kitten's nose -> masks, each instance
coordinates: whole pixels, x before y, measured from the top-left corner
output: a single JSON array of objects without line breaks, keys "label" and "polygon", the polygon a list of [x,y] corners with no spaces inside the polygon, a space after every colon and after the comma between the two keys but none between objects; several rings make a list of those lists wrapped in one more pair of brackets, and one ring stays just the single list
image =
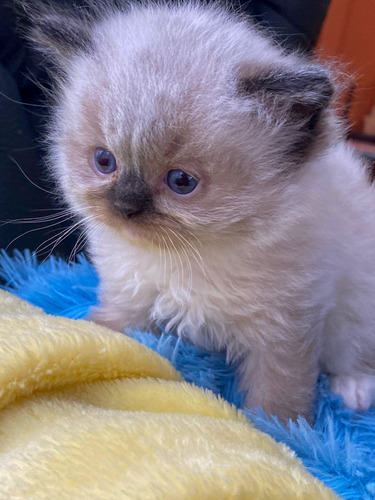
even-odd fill
[{"label": "kitten's nose", "polygon": [[115,202],[114,206],[115,206],[116,211],[126,218],[130,218],[136,215],[138,215],[144,212],[144,208],[140,205],[136,204],[129,204],[125,203],[121,200]]},{"label": "kitten's nose", "polygon": [[117,182],[107,193],[107,199],[110,204],[117,213],[128,219],[132,217],[137,216],[146,212],[150,213],[154,211],[152,195],[141,174],[130,170],[124,173]]}]

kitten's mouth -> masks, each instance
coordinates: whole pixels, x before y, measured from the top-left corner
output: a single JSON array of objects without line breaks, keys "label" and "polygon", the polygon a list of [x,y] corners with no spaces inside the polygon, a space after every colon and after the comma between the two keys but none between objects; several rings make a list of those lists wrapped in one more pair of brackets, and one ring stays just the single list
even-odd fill
[{"label": "kitten's mouth", "polygon": [[149,214],[143,213],[133,214],[129,217],[117,216],[114,219],[113,215],[106,222],[113,227],[128,241],[134,245],[144,248],[147,247],[160,248],[166,240],[171,239],[165,235],[168,235],[168,230],[164,228],[162,218],[157,214],[152,214],[152,218]]},{"label": "kitten's mouth", "polygon": [[133,245],[142,248],[157,250],[167,249],[173,252],[179,251],[180,248],[189,246],[189,235],[185,234],[180,226],[177,228],[170,219],[166,219],[161,215],[155,214],[151,217],[141,216],[119,221],[117,229],[123,237]]},{"label": "kitten's mouth", "polygon": [[[182,225],[176,221],[171,217],[155,211],[151,213],[146,211],[135,213],[127,216],[121,215],[111,207],[101,205],[100,207],[96,204],[96,219],[101,221],[107,226],[113,229],[127,241],[133,245],[143,248],[154,249],[159,250],[164,248],[168,248],[173,251],[177,251],[181,247],[189,246],[188,240],[193,236],[190,230],[185,233]],[[197,240],[196,235],[193,240]]]}]

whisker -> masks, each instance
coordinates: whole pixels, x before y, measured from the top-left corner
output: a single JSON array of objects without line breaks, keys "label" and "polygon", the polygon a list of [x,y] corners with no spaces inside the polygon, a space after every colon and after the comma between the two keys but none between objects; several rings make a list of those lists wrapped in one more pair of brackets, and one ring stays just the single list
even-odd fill
[{"label": "whisker", "polygon": [[75,244],[69,255],[68,259],[69,261],[73,261],[80,250],[84,246],[86,238],[86,235],[84,231],[82,231],[79,235]]},{"label": "whisker", "polygon": [[[184,268],[181,256],[178,250],[171,237],[169,237],[169,240],[175,251],[174,253],[175,257],[175,261],[177,269],[178,277],[178,289],[180,290],[184,289]],[[177,262],[177,257],[178,257],[180,265],[180,268]],[[171,230],[169,231],[174,234],[176,234]]]},{"label": "whisker", "polygon": [[162,238],[164,245],[162,248],[163,250],[163,264],[164,268],[163,273],[163,285],[164,289],[166,287],[167,275],[167,254],[166,256],[167,250],[167,243],[164,237],[165,236],[160,235],[161,239]]},{"label": "whisker", "polygon": [[6,246],[5,250],[7,251],[12,244],[19,239],[27,235],[36,231],[42,231],[51,227],[55,227],[55,226],[60,224],[65,221],[63,220],[61,221],[55,222],[52,224],[50,224],[41,228],[35,228],[27,231],[17,236]]},{"label": "whisker", "polygon": [[6,151],[10,151],[11,153],[16,152],[22,152],[27,151],[34,150],[38,149],[38,146],[36,145],[32,146],[31,146],[20,148],[3,148],[5,147],[0,148],[0,150],[5,152]]},{"label": "whisker", "polygon": [[197,243],[198,243],[201,248],[202,246],[202,241],[200,240],[199,239],[194,233],[187,228],[185,227],[184,229],[189,235],[190,236],[195,239]]},{"label": "whisker", "polygon": [[[27,71],[22,73],[24,77],[34,84],[47,98],[51,99],[54,95],[55,93],[53,89],[43,85],[41,81],[34,77],[34,74],[29,70]],[[39,105],[40,107],[49,108],[50,108],[47,103],[43,105]]]},{"label": "whisker", "polygon": [[180,234],[176,234],[177,238],[183,241],[188,245],[193,252],[192,256],[197,264],[201,270],[206,281],[208,283],[212,286],[211,282],[208,278],[206,271],[206,266],[204,261],[200,253],[196,247],[187,239],[182,235]]},{"label": "whisker", "polygon": [[186,261],[188,266],[189,276],[187,292],[188,292],[188,299],[190,299],[193,287],[193,274],[192,265],[187,251],[184,244],[183,243],[181,247],[186,259]]},{"label": "whisker", "polygon": [[[184,253],[189,270],[189,281],[187,291],[188,289],[188,299],[190,298],[193,285],[193,281],[192,283],[193,278],[192,267],[188,254],[185,248],[184,242],[179,238],[176,232],[170,229],[170,232],[179,240],[181,244],[181,248]],[[177,254],[178,253],[180,260],[183,273],[184,273],[184,269],[180,255],[180,253],[176,250]],[[171,240],[172,245],[176,248],[172,239]]]},{"label": "whisker", "polygon": [[[190,234],[188,235],[190,236],[198,243],[200,247],[202,247],[202,243],[200,239],[191,231],[185,226],[184,227],[184,231],[185,231]],[[173,223],[176,223],[176,221],[171,217],[165,214],[164,213],[165,218]]]},{"label": "whisker", "polygon": [[[172,257],[170,249],[168,244],[166,240],[163,241],[165,241],[165,245],[166,251],[168,255],[170,270],[171,272],[173,268],[173,266]],[[164,228],[161,228],[166,235],[166,236],[169,241],[169,237],[167,233]],[[171,274],[170,274],[171,276],[173,275]]]},{"label": "whisker", "polygon": [[[51,207],[49,208],[40,208],[29,210],[32,212],[37,212],[54,211],[58,211],[63,210],[62,207]],[[71,210],[69,208],[65,210]]]},{"label": "whisker", "polygon": [[[80,234],[69,256],[69,260],[73,260],[76,256],[79,251],[83,248],[86,242],[87,238],[86,230],[83,226],[83,230]],[[98,216],[94,214],[84,218],[81,222],[82,224],[87,222],[88,221],[94,221],[99,218],[98,217]],[[100,227],[100,222],[99,225]]]},{"label": "whisker", "polygon": [[[161,243],[161,239],[159,234],[155,234],[155,235],[157,242],[158,250],[159,262],[159,266],[163,271],[164,272],[164,269],[162,260],[163,252],[163,248]],[[164,285],[164,278],[163,280],[163,287]]]},{"label": "whisker", "polygon": [[40,253],[42,254],[47,251],[50,246],[51,248],[47,256],[43,261],[44,262],[50,257],[55,249],[58,245],[78,228],[82,223],[82,221],[78,221],[68,228],[61,231],[57,236],[53,236],[44,241],[41,245],[39,245],[35,251],[35,253]]},{"label": "whisker", "polygon": [[56,193],[49,191],[45,189],[38,185],[30,179],[19,164],[12,156],[8,155],[9,159],[14,162],[26,179],[34,186],[42,191],[52,195],[55,196],[56,194]]},{"label": "whisker", "polygon": [[13,219],[6,221],[0,221],[0,227],[5,225],[12,224],[34,224],[56,220],[64,218],[67,220],[75,215],[68,209],[67,210],[63,210],[58,214],[50,214],[45,216],[15,219]]},{"label": "whisker", "polygon": [[35,107],[42,108],[49,108],[49,106],[43,104],[25,103],[21,101],[19,101],[8,96],[4,93],[0,91],[0,96],[4,97],[4,98],[13,103],[16,104],[23,106]]}]

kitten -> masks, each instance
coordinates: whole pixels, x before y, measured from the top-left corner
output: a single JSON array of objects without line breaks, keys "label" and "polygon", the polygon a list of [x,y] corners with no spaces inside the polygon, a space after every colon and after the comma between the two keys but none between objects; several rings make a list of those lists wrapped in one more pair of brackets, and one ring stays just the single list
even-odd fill
[{"label": "kitten", "polygon": [[91,311],[91,319],[120,331],[129,327],[152,328],[157,321],[197,345],[210,350],[227,350],[228,359],[238,362],[241,388],[247,392],[245,407],[262,406],[265,411],[285,419],[311,415],[315,384],[320,369],[331,375],[332,385],[349,407],[364,410],[370,406],[375,390],[375,193],[368,180],[365,168],[343,141],[340,126],[332,110],[334,87],[328,70],[296,54],[286,54],[250,22],[215,5],[203,7],[196,3],[128,5],[113,7],[107,3],[103,9],[99,4],[75,12],[30,5],[33,22],[31,37],[57,67],[56,108],[50,136],[51,165],[65,199],[85,225],[91,257],[100,276],[100,305]]}]

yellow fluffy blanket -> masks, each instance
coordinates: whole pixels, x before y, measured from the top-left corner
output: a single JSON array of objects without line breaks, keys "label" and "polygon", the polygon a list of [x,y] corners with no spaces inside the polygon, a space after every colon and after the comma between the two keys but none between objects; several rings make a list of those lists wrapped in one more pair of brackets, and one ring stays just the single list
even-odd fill
[{"label": "yellow fluffy blanket", "polygon": [[88,322],[50,316],[7,293],[0,291],[0,499],[158,499],[163,500],[204,499],[286,499],[326,500],[338,497],[310,475],[290,450],[252,427],[240,412],[216,397],[182,381],[180,376],[168,362],[150,350],[125,336]]}]

